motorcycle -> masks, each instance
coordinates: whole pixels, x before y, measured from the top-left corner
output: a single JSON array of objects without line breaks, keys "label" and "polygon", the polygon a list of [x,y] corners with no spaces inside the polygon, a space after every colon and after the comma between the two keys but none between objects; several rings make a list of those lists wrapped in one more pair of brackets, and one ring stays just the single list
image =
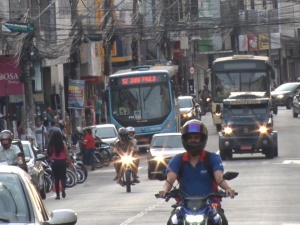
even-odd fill
[{"label": "motorcycle", "polygon": [[87,170],[82,161],[78,160],[77,156],[69,147],[69,151],[70,157],[71,159],[73,164],[71,165],[73,169],[76,173],[78,178],[78,183],[83,183],[87,178],[88,174]]},{"label": "motorcycle", "polygon": [[125,186],[126,188],[126,192],[131,192],[131,185],[135,185],[133,173],[132,168],[133,165],[134,167],[134,162],[135,158],[129,155],[125,155],[120,157],[121,167],[122,165],[122,171],[121,186]]},{"label": "motorcycle", "polygon": [[47,193],[51,192],[53,185],[53,178],[54,180],[53,176],[52,167],[51,169],[50,165],[46,159],[43,162],[42,160],[42,164],[44,171],[44,179],[46,190]]},{"label": "motorcycle", "polygon": [[[190,197],[181,192],[179,188],[174,187],[164,198],[167,203],[171,197],[172,198],[179,200],[175,205],[171,206],[176,210],[174,214],[171,218],[172,224],[195,225],[209,224],[210,225],[222,225],[222,219],[217,212],[217,206],[219,205],[210,200],[216,197],[221,199],[227,197],[226,193],[219,191],[216,193],[207,194],[209,195],[202,197]],[[231,180],[237,177],[239,173],[233,172],[228,172],[223,175],[223,179],[227,180]],[[164,175],[161,176],[157,175],[157,179],[161,180],[165,180],[166,176]],[[155,198],[162,198],[159,194],[155,194]],[[236,192],[235,195],[239,195]]]},{"label": "motorcycle", "polygon": [[209,96],[203,99],[201,99],[201,111],[202,115],[206,115],[207,112],[211,112],[212,108],[212,99],[210,95]]},{"label": "motorcycle", "polygon": [[95,139],[96,151],[94,155],[95,155],[96,160],[97,164],[100,164],[100,167],[107,166],[109,166],[112,160],[112,155],[110,152],[110,145],[104,142],[103,143],[101,139],[99,136],[95,135]]}]

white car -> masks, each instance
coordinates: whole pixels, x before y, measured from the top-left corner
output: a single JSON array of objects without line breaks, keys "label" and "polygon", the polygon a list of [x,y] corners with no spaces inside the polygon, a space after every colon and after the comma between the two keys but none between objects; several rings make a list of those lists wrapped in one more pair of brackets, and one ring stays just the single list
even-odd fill
[{"label": "white car", "polygon": [[15,225],[19,224],[26,225],[36,225],[49,224],[53,225],[64,224],[75,225],[77,221],[77,214],[73,211],[69,209],[58,209],[53,211],[49,214],[41,198],[33,184],[29,175],[17,166],[0,165],[0,223],[3,224]]},{"label": "white car", "polygon": [[152,140],[150,144],[150,148],[147,155],[148,167],[148,178],[150,179],[154,179],[156,175],[152,173],[155,172],[162,172],[166,171],[166,168],[169,162],[172,158],[175,155],[181,153],[186,152],[182,144],[181,135],[181,133],[177,132],[179,133],[162,133],[153,135],[153,136]]},{"label": "white car", "polygon": [[[100,125],[96,125],[85,127],[83,129],[83,133],[87,128],[91,128],[94,136],[96,135],[100,137],[102,141],[110,145],[115,143],[118,139],[118,133],[116,128],[114,124],[98,124]],[[112,148],[111,146],[111,150],[112,152]]]},{"label": "white car", "polygon": [[38,154],[31,143],[31,142],[22,139],[21,144],[22,142],[23,151],[25,156],[25,160],[27,165],[29,175],[31,176],[34,184],[37,188],[41,195],[42,199],[46,199],[46,191],[44,179],[44,170],[42,165],[42,161],[46,158],[43,154]]}]

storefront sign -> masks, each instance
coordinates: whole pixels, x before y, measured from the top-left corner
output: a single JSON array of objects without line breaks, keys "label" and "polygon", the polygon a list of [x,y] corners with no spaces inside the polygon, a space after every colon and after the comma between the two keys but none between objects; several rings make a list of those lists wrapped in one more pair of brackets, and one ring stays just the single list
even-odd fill
[{"label": "storefront sign", "polygon": [[23,95],[24,93],[24,89],[23,84],[19,79],[21,73],[21,69],[19,65],[15,63],[17,61],[13,58],[4,57],[0,57],[0,97],[14,95]]},{"label": "storefront sign", "polygon": [[85,81],[81,80],[69,80],[69,91],[68,104],[68,108],[84,108],[84,97]]}]

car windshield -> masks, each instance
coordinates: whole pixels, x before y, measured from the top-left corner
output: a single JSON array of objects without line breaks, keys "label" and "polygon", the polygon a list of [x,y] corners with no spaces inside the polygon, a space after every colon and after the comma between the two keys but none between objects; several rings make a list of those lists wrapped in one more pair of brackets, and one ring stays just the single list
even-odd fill
[{"label": "car windshield", "polygon": [[299,85],[300,87],[299,83],[286,83],[284,84],[283,84],[277,87],[274,91],[274,92],[283,91],[292,91],[298,87]]},{"label": "car windshield", "polygon": [[181,136],[179,135],[171,135],[169,136],[158,136],[153,138],[152,143],[152,147],[155,148],[183,148],[183,146],[181,140]]},{"label": "car windshield", "polygon": [[32,158],[32,157],[29,144],[25,143],[22,143],[23,147],[23,149],[25,157],[27,157]]},{"label": "car windshield", "polygon": [[14,174],[0,173],[0,222],[9,222],[13,223],[15,222],[30,223],[30,218],[28,208],[26,201],[24,192],[18,177],[18,175]]},{"label": "car windshield", "polygon": [[93,134],[98,136],[103,139],[108,138],[113,138],[117,137],[117,134],[114,128],[112,127],[101,127],[97,128],[93,128],[92,130]]},{"label": "car windshield", "polygon": [[192,103],[191,99],[178,99],[178,102],[179,108],[188,108],[192,107]]}]

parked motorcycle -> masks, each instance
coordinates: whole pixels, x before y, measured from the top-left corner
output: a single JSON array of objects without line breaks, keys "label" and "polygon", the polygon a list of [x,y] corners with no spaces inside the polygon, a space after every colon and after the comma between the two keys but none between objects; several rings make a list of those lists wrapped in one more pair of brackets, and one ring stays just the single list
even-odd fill
[{"label": "parked motorcycle", "polygon": [[46,160],[42,161],[42,165],[44,170],[44,179],[46,190],[47,193],[51,192],[53,185],[53,174],[52,169],[48,161],[45,159]]},{"label": "parked motorcycle", "polygon": [[[220,191],[216,193],[211,193],[204,197],[191,197],[184,195],[178,188],[174,187],[165,197],[165,201],[169,201],[170,197],[179,200],[175,205],[171,206],[176,209],[176,213],[171,217],[172,224],[197,225],[207,224],[214,225],[222,225],[222,219],[217,212],[217,204],[211,201],[214,197],[219,198],[223,198],[227,197],[226,193]],[[239,174],[235,172],[228,172],[223,175],[223,179],[228,180],[235,179]],[[165,175],[160,176],[156,175],[157,179],[161,180],[165,180]],[[161,198],[159,194],[155,194],[155,198]]]},{"label": "parked motorcycle", "polygon": [[72,161],[73,164],[71,165],[74,171],[77,175],[78,180],[77,181],[78,183],[82,183],[87,179],[88,173],[86,168],[83,163],[83,162],[78,159],[76,154],[71,150],[73,149],[69,149],[70,157]]}]

